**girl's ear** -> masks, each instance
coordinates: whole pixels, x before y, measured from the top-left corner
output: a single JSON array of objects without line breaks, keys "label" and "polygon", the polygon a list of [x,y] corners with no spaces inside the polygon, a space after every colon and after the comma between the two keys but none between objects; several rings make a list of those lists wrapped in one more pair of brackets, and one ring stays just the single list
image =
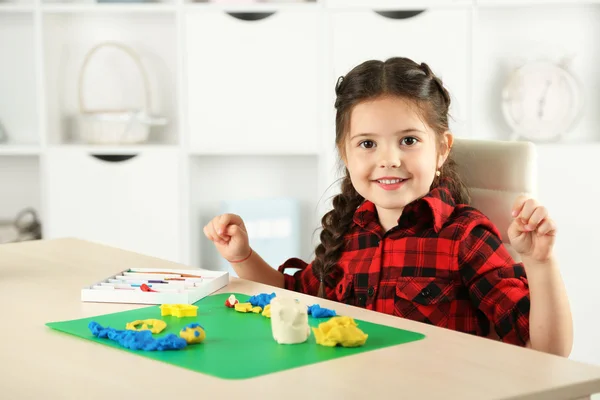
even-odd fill
[{"label": "girl's ear", "polygon": [[453,144],[453,135],[447,130],[442,136],[442,138],[440,142],[440,146],[438,154],[439,154],[438,159],[438,169],[442,167],[448,157]]}]

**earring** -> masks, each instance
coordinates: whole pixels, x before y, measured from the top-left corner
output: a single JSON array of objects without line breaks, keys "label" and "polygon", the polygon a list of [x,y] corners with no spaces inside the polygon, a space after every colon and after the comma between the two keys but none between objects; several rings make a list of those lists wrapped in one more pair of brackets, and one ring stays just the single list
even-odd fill
[{"label": "earring", "polygon": [[438,178],[441,174],[440,170],[437,170],[435,174],[436,174],[436,175]]}]

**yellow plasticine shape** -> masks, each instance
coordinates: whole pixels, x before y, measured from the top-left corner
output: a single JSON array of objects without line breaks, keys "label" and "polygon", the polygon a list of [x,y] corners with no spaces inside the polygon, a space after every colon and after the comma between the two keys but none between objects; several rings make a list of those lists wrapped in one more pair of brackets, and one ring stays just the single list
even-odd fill
[{"label": "yellow plasticine shape", "polygon": [[330,319],[329,321],[319,324],[318,328],[312,328],[317,344],[330,347],[334,347],[341,344],[344,347],[355,347],[363,345],[369,336],[363,332],[358,328],[356,323],[352,318],[344,316],[338,316]]},{"label": "yellow plasticine shape", "polygon": [[248,302],[246,303],[238,303],[234,306],[236,311],[245,313],[251,311],[252,309],[252,304]]},{"label": "yellow plasticine shape", "polygon": [[190,317],[197,316],[197,312],[198,306],[191,305],[187,304],[164,304],[160,306],[161,312],[161,316],[167,316],[171,315],[179,318],[184,317]]},{"label": "yellow plasticine shape", "polygon": [[[166,328],[167,324],[164,321],[156,319],[148,319],[144,320],[137,320],[126,324],[126,330],[132,330],[136,331],[149,330],[154,334],[158,334],[159,333]],[[141,327],[137,327],[137,326],[141,324]]]},{"label": "yellow plasticine shape", "polygon": [[258,314],[262,312],[262,308],[260,306],[256,306],[251,309],[252,312]]},{"label": "yellow plasticine shape", "polygon": [[206,338],[206,334],[204,330],[200,326],[192,327],[186,326],[180,331],[179,336],[184,339],[185,339],[188,344],[194,344],[201,343]]},{"label": "yellow plasticine shape", "polygon": [[262,315],[268,318],[271,318],[271,305],[269,304],[267,304],[264,309],[262,313]]}]

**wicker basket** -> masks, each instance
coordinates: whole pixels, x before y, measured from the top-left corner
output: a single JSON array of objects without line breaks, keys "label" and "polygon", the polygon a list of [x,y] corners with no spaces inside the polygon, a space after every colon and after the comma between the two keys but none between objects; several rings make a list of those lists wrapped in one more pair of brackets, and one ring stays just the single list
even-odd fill
[{"label": "wicker basket", "polygon": [[[93,47],[87,54],[80,71],[78,83],[78,94],[79,104],[78,127],[79,134],[82,140],[90,144],[102,144],[106,145],[133,144],[142,143],[148,141],[149,131],[151,126],[165,125],[167,122],[166,118],[150,116],[151,98],[148,77],[139,57],[132,49],[118,42],[103,42]],[[83,98],[83,82],[85,70],[93,55],[103,47],[111,47],[121,50],[134,61],[142,77],[145,93],[145,103],[141,109],[90,110],[85,106]]]}]

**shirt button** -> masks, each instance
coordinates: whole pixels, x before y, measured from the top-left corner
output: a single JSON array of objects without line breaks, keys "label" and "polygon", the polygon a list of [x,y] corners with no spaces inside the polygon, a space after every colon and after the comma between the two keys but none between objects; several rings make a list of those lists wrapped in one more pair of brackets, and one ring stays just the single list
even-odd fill
[{"label": "shirt button", "polygon": [[374,287],[370,286],[368,289],[368,293],[367,291],[369,297],[372,297],[374,294]]},{"label": "shirt button", "polygon": [[422,295],[420,296],[426,297],[430,295],[430,289],[426,288],[427,289],[423,289],[420,294]]}]

